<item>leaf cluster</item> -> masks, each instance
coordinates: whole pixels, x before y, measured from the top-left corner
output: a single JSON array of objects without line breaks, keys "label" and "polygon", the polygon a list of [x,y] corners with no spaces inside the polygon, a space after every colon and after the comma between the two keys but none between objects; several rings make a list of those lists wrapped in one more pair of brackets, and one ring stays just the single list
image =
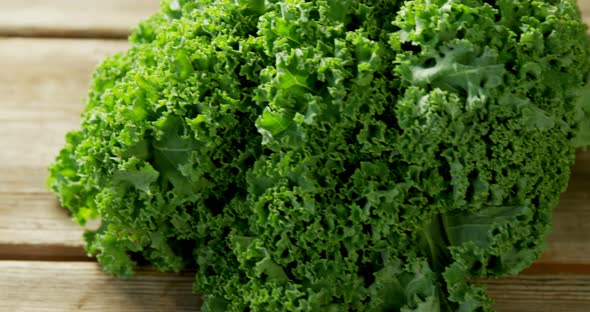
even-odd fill
[{"label": "leaf cluster", "polygon": [[81,225],[93,217],[103,220],[99,230],[86,232],[87,249],[111,274],[130,277],[137,263],[145,260],[160,270],[177,272],[191,266],[198,268],[194,290],[205,293],[203,311],[489,311],[491,302],[480,279],[519,273],[538,257],[551,226],[551,213],[567,183],[576,147],[590,144],[590,102],[584,89],[590,69],[590,43],[574,0],[452,0],[312,0],[166,0],[161,11],[138,26],[131,37],[131,48],[102,62],[94,74],[81,129],[68,134],[67,143],[50,169],[49,185]]}]

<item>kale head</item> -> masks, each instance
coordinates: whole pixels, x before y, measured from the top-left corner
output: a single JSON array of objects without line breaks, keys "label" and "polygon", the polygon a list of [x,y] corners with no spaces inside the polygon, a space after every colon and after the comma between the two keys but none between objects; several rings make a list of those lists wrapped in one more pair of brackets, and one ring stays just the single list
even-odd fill
[{"label": "kale head", "polygon": [[590,144],[590,93],[584,89],[590,69],[590,42],[574,0],[478,0],[284,0],[166,0],[161,11],[139,25],[130,38],[130,50],[106,59],[94,74],[81,129],[67,134],[67,143],[52,166],[48,184],[79,223],[100,217],[101,227],[85,234],[89,254],[95,255],[108,273],[130,277],[138,261],[146,261],[161,271],[179,271],[191,266],[197,268],[195,290],[204,294],[204,311],[490,311],[491,302],[480,279],[519,273],[539,256],[551,227],[552,211],[568,182],[576,147]]}]

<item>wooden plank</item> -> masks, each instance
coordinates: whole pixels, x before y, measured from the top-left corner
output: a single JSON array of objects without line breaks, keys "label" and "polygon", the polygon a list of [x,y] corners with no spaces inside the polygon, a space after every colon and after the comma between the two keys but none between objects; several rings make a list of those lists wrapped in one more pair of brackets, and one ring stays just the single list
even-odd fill
[{"label": "wooden plank", "polygon": [[194,273],[188,272],[180,275],[160,273],[147,269],[140,269],[136,277],[129,280],[115,279],[102,272],[97,264],[88,262],[39,262],[17,261],[0,261],[0,311],[34,311],[39,312],[60,311],[124,311],[128,312],[159,311],[198,311],[200,304],[199,298],[191,292]]},{"label": "wooden plank", "polygon": [[495,301],[494,308],[499,312],[521,312],[525,311],[544,312],[585,312],[589,311],[590,303],[590,275],[522,275],[520,276],[493,281],[488,282],[488,292]]},{"label": "wooden plank", "polygon": [[[1,193],[0,198],[0,259],[26,259],[33,260],[37,259],[52,260],[91,260],[86,254],[82,246],[82,234],[84,229],[76,224],[70,219],[66,210],[60,207],[54,195],[48,193],[18,194]],[[96,228],[98,222],[94,222],[86,228]]]},{"label": "wooden plank", "polygon": [[31,39],[0,39],[0,65],[3,69],[0,73],[0,141],[9,146],[0,153],[0,193],[45,193],[46,166],[54,159],[64,142],[64,136],[67,131],[79,127],[80,120],[79,116],[84,106],[84,101],[91,72],[98,62],[106,56],[124,50],[128,45],[123,41]]},{"label": "wooden plank", "polygon": [[0,154],[0,258],[39,259],[86,259],[82,246],[82,229],[70,220],[65,210],[58,205],[56,198],[47,191],[45,184],[47,173],[46,167],[54,159],[64,142],[64,136],[67,131],[79,127],[79,115],[84,106],[84,98],[92,71],[98,62],[106,56],[124,50],[128,43],[121,41],[45,39],[0,39],[0,93],[0,140],[5,146]]},{"label": "wooden plank", "polygon": [[130,31],[139,21],[148,17],[159,9],[159,0],[54,0],[50,1],[42,0],[26,0],[22,1],[0,0],[0,36],[19,36],[52,37],[121,38],[126,37]]},{"label": "wooden plank", "polygon": [[547,250],[538,263],[570,264],[590,264],[590,233],[587,229],[590,222],[590,150],[577,153],[576,163],[572,169],[572,173],[567,192],[561,195],[559,206],[554,210],[554,229],[549,238]]},{"label": "wooden plank", "polygon": [[[121,38],[129,35],[129,30],[141,20],[146,18],[158,10],[159,0],[55,0],[51,1],[37,0],[16,1],[8,0],[0,0],[0,36],[75,37],[82,37],[91,38],[96,37]],[[585,18],[590,20],[590,0],[577,0]]]},{"label": "wooden plank", "polygon": [[588,23],[589,20],[590,22],[590,0],[577,0],[578,5],[582,14],[583,19]]},{"label": "wooden plank", "polygon": [[[56,262],[0,261],[0,311],[187,311],[197,311],[201,303],[196,295],[191,294],[194,273],[188,272],[179,275],[168,273],[158,273],[150,269],[142,268],[138,271],[137,276],[128,280],[115,279],[102,272],[97,264],[89,262]],[[521,276],[488,282],[488,292],[496,300],[495,307],[498,312],[519,312],[524,311],[547,312],[563,311],[574,312],[586,312],[590,303],[590,275],[535,275],[533,276]]]}]

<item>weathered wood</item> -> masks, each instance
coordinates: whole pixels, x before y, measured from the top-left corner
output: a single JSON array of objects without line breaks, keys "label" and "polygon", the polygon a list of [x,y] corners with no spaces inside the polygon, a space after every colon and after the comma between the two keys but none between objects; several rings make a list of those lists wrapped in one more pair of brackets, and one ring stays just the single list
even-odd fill
[{"label": "weathered wood", "polygon": [[[51,1],[37,0],[14,1],[10,0],[0,0],[0,36],[22,36],[51,37],[122,38],[128,35],[131,28],[141,20],[146,18],[158,10],[159,0],[55,0]],[[579,5],[586,20],[590,20],[590,0],[578,0]]]},{"label": "weathered wood", "polygon": [[46,166],[53,160],[64,141],[64,136],[67,131],[79,127],[79,115],[84,106],[84,100],[92,70],[100,60],[108,55],[125,50],[127,43],[120,41],[44,39],[0,39],[0,65],[3,69],[0,73],[0,139],[4,147],[0,156],[0,193],[45,193]]},{"label": "weathered wood", "polygon": [[0,311],[34,311],[39,312],[60,311],[124,311],[128,312],[161,311],[199,311],[200,302],[198,296],[191,293],[194,273],[189,272],[179,275],[168,273],[160,273],[147,269],[140,269],[135,277],[128,280],[116,279],[105,274],[96,263],[88,262],[54,262],[0,261]]},{"label": "weathered wood", "polygon": [[538,262],[545,263],[565,264],[563,263],[576,264],[585,263],[590,265],[590,231],[587,230],[590,219],[590,150],[577,153],[576,163],[572,170],[572,174],[569,184],[568,191],[561,196],[559,205],[554,211],[554,230],[549,238],[547,250]]},{"label": "weathered wood", "polygon": [[588,23],[589,20],[590,22],[590,0],[577,0],[578,5],[582,14],[584,20]]},{"label": "weathered wood", "polygon": [[590,303],[590,275],[521,275],[521,276],[488,282],[488,292],[495,300],[495,309],[499,312],[521,312],[525,311],[544,312],[585,312],[589,311]]},{"label": "weathered wood", "polygon": [[[196,311],[199,304],[198,298],[190,293],[193,274],[189,272],[182,275],[166,274],[157,273],[151,270],[141,269],[135,278],[128,280],[120,280],[109,277],[102,272],[96,264],[79,262],[48,262],[0,261],[0,309],[8,311],[102,311],[107,310],[118,311],[123,309],[127,311]],[[489,292],[496,301],[495,307],[499,312],[522,311],[535,311],[539,312],[550,311],[585,311],[590,304],[590,275],[534,275],[517,277],[489,282]]]},{"label": "weathered wood", "polygon": [[123,38],[127,36],[132,28],[141,20],[145,19],[158,10],[160,0],[54,0],[50,1],[42,0],[25,0],[21,1],[5,0],[0,0],[0,36],[68,37],[103,38]]},{"label": "weathered wood", "polygon": [[[60,207],[54,196],[47,193],[18,194],[0,193],[0,259],[13,259],[17,260],[28,259],[61,260],[91,260],[86,254],[82,246],[82,238],[83,228],[77,225],[70,219],[66,210]],[[88,228],[96,228],[97,224],[89,224]]]},{"label": "weathered wood", "polygon": [[121,41],[35,39],[0,39],[0,100],[0,141],[4,145],[0,154],[0,258],[49,258],[53,259],[68,258],[85,258],[81,237],[82,230],[70,220],[66,212],[59,206],[55,197],[49,194],[45,186],[48,164],[54,159],[63,143],[66,132],[79,126],[79,115],[84,105],[84,98],[92,70],[100,60],[106,56],[124,50],[128,44]]},{"label": "weathered wood", "polygon": [[[191,293],[191,289],[194,273],[189,272],[179,275],[168,273],[158,273],[149,269],[140,269],[134,278],[127,280],[114,279],[102,272],[97,264],[89,262],[40,262],[18,261],[0,261],[0,311],[197,311],[200,304],[199,298]],[[489,293],[496,300],[495,307],[498,312],[516,312],[525,311],[548,312],[552,311],[585,312],[590,304],[590,275],[529,275],[488,282]]]}]

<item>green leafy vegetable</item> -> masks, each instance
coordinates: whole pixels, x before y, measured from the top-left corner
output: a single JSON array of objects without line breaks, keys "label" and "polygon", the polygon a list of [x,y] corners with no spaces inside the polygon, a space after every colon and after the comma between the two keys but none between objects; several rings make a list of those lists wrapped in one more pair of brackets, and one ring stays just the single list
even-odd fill
[{"label": "green leafy vegetable", "polygon": [[490,311],[491,301],[479,279],[519,273],[538,257],[551,226],[551,213],[567,183],[576,147],[590,145],[590,104],[587,84],[590,71],[590,42],[574,1],[390,0],[272,0],[164,0],[161,11],[135,28],[128,51],[105,60],[95,72],[81,129],[68,134],[67,143],[50,169],[49,186],[81,224],[100,216],[103,226],[85,235],[89,254],[95,255],[108,273],[130,277],[138,260],[145,259],[164,272],[198,267],[195,290],[204,293],[204,311]]}]

